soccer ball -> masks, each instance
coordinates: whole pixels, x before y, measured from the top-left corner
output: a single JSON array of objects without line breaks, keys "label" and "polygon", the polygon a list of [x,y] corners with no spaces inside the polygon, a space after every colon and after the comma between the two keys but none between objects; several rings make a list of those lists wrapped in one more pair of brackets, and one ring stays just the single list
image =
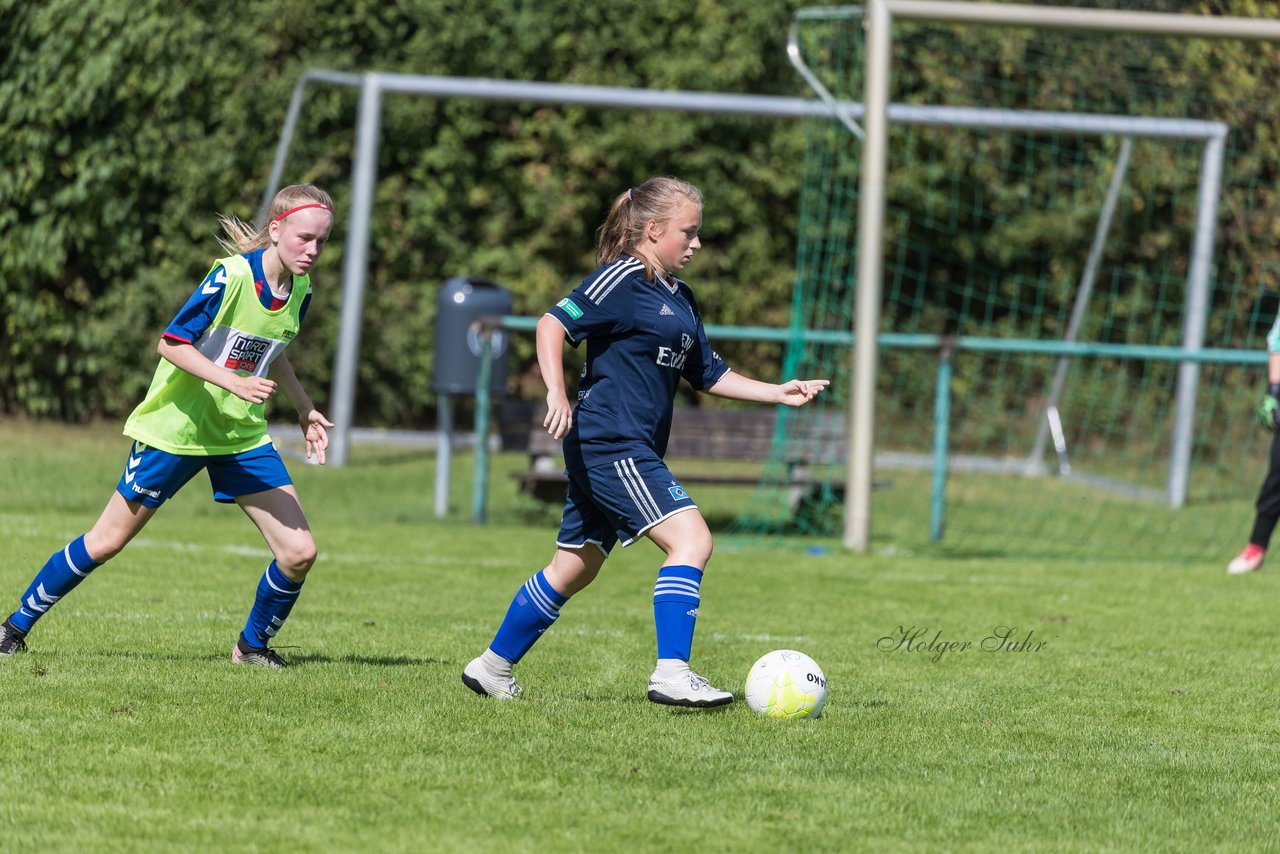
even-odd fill
[{"label": "soccer ball", "polygon": [[819,716],[826,701],[827,688],[824,673],[813,659],[803,653],[793,650],[782,649],[769,652],[754,663],[748,675],[745,687],[745,699],[751,709],[769,718],[798,718]]}]

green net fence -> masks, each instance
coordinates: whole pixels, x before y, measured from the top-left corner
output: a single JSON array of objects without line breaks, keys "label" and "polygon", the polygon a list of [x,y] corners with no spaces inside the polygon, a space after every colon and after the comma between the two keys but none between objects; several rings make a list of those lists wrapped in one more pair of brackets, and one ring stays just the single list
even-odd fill
[{"label": "green net fence", "polygon": [[[1251,419],[1265,384],[1265,336],[1277,312],[1274,190],[1280,142],[1273,78],[1280,62],[1272,46],[1225,41],[898,22],[892,52],[881,343],[876,394],[872,549],[945,549],[957,554],[1146,554],[1165,559],[1227,559],[1247,538],[1270,439]],[[859,141],[840,121],[813,120],[807,128],[796,286],[785,376],[830,376],[832,391],[810,409],[781,411],[769,483],[803,459],[810,477],[805,491],[762,485],[736,529],[740,534],[840,534],[847,444],[810,428],[813,421],[846,423],[850,394],[857,257]],[[800,12],[795,33],[802,58],[836,99],[862,101],[864,37],[856,8]],[[1201,320],[1188,310],[1196,298],[1192,262],[1198,219],[1214,133],[1224,140],[1220,183],[1207,205],[1212,233]],[[936,417],[942,341],[953,341],[945,426]],[[1175,355],[1199,336],[1202,326],[1205,357],[1190,372]],[[938,429],[947,428],[945,469],[936,468]],[[1187,414],[1178,428],[1179,394]]]}]

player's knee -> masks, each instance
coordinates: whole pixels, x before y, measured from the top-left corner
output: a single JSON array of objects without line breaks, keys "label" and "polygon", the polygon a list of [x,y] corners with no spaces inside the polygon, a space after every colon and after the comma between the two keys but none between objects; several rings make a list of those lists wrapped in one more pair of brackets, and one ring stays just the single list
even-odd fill
[{"label": "player's knee", "polygon": [[708,563],[713,552],[713,542],[709,536],[703,541],[695,544],[696,556],[697,563],[695,565],[704,569]]},{"label": "player's knee", "polygon": [[574,550],[559,548],[551,561],[543,570],[544,577],[556,591],[566,596],[572,596],[586,587],[598,576],[606,556],[589,544],[580,549]]},{"label": "player's knee", "polygon": [[565,596],[571,596],[579,592],[591,583],[598,575],[599,567],[585,566],[579,563],[558,563],[554,562],[543,570],[544,577],[555,590]]},{"label": "player's knee", "polygon": [[713,542],[709,532],[704,535],[693,535],[683,540],[668,552],[667,563],[687,565],[705,569],[713,551]]},{"label": "player's knee", "polygon": [[92,531],[85,535],[85,547],[91,559],[99,565],[104,564],[122,551],[129,541],[130,537],[121,532],[104,532]]},{"label": "player's knee", "polygon": [[277,564],[285,574],[297,580],[301,580],[308,572],[315,562],[318,552],[317,548],[313,540],[309,538],[289,544],[282,548],[276,556]]}]

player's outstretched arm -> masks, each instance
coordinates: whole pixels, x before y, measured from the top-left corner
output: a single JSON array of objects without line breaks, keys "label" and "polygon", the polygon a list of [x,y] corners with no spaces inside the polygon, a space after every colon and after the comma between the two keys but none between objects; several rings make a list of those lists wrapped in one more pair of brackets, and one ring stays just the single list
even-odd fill
[{"label": "player's outstretched arm", "polygon": [[278,377],[281,385],[297,410],[300,425],[306,441],[306,456],[308,460],[315,459],[321,466],[326,462],[325,453],[329,444],[327,429],[335,426],[315,406],[313,402],[302,386],[286,356],[280,355],[271,366],[271,373]]},{"label": "player's outstretched arm", "polygon": [[543,314],[536,326],[536,349],[539,367],[544,383],[548,389],[546,399],[548,412],[542,424],[554,438],[560,439],[568,432],[572,424],[572,409],[566,393],[563,365],[563,348],[566,337],[565,329],[555,317]]},{"label": "player's outstretched arm", "polygon": [[730,371],[711,387],[707,389],[708,393],[722,398],[795,406],[802,406],[810,401],[829,385],[829,379],[798,380],[794,379],[781,384],[768,383],[752,379]]}]

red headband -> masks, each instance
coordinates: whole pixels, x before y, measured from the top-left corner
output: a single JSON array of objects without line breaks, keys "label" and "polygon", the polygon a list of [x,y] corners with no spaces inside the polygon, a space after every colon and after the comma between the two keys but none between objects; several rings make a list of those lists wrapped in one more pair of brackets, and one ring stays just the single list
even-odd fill
[{"label": "red headband", "polygon": [[283,212],[272,219],[271,222],[275,222],[283,219],[297,211],[309,208],[319,208],[332,213],[332,208],[321,203],[308,203],[294,207]]}]

